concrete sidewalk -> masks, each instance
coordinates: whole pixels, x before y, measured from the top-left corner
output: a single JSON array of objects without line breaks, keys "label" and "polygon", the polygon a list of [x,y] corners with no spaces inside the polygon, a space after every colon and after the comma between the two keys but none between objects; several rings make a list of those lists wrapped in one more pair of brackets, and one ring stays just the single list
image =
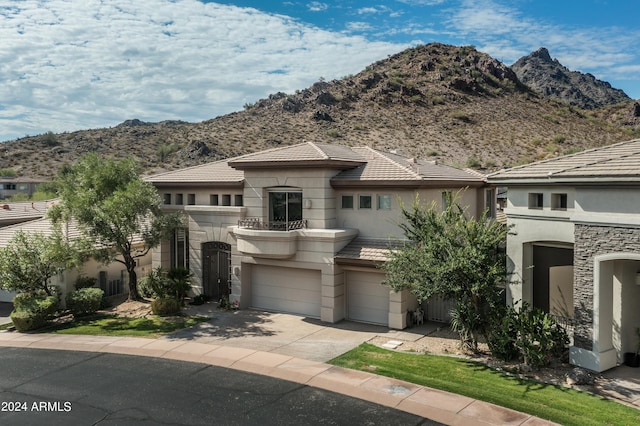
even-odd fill
[{"label": "concrete sidewalk", "polygon": [[154,339],[94,336],[41,334],[26,334],[0,331],[0,346],[115,353],[189,361],[246,371],[295,382],[362,399],[451,425],[485,424],[490,425],[549,425],[553,423],[525,414],[474,399],[368,373],[336,367],[320,362],[270,352],[205,343],[176,338]]}]

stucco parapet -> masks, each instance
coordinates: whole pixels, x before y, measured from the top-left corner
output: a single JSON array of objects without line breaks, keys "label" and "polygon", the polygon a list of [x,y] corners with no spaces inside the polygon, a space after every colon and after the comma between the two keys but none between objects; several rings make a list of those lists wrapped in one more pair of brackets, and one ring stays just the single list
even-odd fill
[{"label": "stucco parapet", "polygon": [[320,242],[331,242],[350,241],[358,235],[359,231],[356,229],[304,229],[295,231],[300,237]]},{"label": "stucco parapet", "polygon": [[548,210],[540,209],[542,210],[519,208],[505,208],[504,212],[508,219],[526,219],[542,221],[549,221],[568,222],[572,220],[575,213],[571,211],[553,210]]},{"label": "stucco parapet", "polygon": [[244,217],[246,214],[247,208],[243,206],[220,206],[198,205],[186,205],[188,206],[183,206],[185,211],[191,213],[212,213],[219,216],[233,216]]},{"label": "stucco parapet", "polygon": [[640,228],[640,217],[636,214],[623,214],[601,213],[586,213],[584,214],[577,214],[572,217],[572,221],[577,224],[592,226],[616,227],[631,228],[635,229]]}]

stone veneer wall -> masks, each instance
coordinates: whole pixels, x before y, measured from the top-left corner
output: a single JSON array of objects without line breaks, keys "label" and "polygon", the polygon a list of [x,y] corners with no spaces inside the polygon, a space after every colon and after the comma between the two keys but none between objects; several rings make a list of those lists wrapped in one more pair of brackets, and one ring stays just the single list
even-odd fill
[{"label": "stone veneer wall", "polygon": [[593,273],[594,267],[594,256],[599,255],[620,252],[631,252],[640,253],[640,229],[611,226],[599,226],[580,224],[575,224],[574,265],[574,301],[575,317],[574,346],[589,350],[593,348],[593,315],[594,281]]}]

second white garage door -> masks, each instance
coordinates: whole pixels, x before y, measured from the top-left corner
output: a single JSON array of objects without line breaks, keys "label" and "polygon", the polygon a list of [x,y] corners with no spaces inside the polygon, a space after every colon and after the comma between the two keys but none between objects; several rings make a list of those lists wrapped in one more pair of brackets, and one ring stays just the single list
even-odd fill
[{"label": "second white garage door", "polygon": [[261,309],[299,314],[307,316],[319,318],[321,305],[321,271],[258,265],[253,265],[251,275],[252,306]]},{"label": "second white garage door", "polygon": [[384,325],[388,325],[389,299],[390,289],[380,284],[384,278],[384,274],[379,273],[356,271],[346,271],[347,305],[347,317],[351,320]]}]

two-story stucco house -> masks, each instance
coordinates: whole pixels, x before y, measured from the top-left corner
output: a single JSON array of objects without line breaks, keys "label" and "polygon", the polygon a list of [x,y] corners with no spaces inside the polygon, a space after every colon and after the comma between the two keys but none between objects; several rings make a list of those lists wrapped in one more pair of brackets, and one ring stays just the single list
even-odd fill
[{"label": "two-story stucco house", "polygon": [[449,193],[461,191],[461,202],[469,207],[469,214],[476,215],[483,210],[487,199],[490,206],[495,206],[495,194],[478,174],[363,147],[357,148],[325,144],[303,143],[148,177],[161,194],[166,210],[182,210],[188,216],[188,227],[160,246],[153,254],[153,266],[188,266],[195,277],[194,291],[218,298],[227,295],[240,306],[300,314],[332,323],[344,319],[380,324],[395,328],[405,328],[407,310],[417,307],[416,300],[406,292],[392,293],[381,282],[385,276],[377,266],[384,261],[390,242],[403,237],[399,226],[401,203],[412,204],[417,194],[422,201],[442,203]]},{"label": "two-story stucco house", "polygon": [[512,302],[523,300],[557,316],[567,318],[574,324],[573,343],[570,349],[570,359],[572,364],[598,371],[604,371],[621,363],[623,352],[635,352],[638,344],[637,329],[640,325],[640,206],[640,140],[637,139],[497,172],[488,177],[489,183],[508,187],[507,221],[514,226],[515,234],[508,237],[507,246],[508,261],[516,282],[508,287],[508,299]]},{"label": "two-story stucco house", "polygon": [[44,180],[22,177],[0,177],[0,199],[10,198],[11,197],[18,194],[23,194],[31,196],[37,191],[37,186],[44,182]]}]

